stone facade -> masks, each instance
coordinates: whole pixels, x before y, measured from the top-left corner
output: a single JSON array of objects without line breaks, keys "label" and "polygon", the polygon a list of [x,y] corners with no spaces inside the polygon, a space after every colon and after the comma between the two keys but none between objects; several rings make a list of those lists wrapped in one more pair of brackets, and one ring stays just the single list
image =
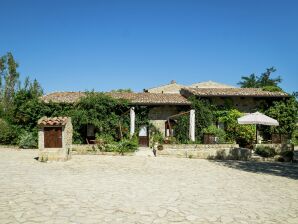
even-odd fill
[{"label": "stone facade", "polygon": [[[41,118],[39,122],[38,131],[38,136],[39,142],[38,140],[39,152],[39,161],[65,161],[71,159],[72,149],[72,143],[73,127],[71,122],[71,118],[67,118],[67,122],[63,125],[59,125],[55,126],[51,125],[42,125],[40,124],[42,119],[48,119],[46,118]],[[62,127],[62,147],[60,148],[46,148],[45,145],[45,140],[44,138],[45,134],[44,129],[48,127]]]},{"label": "stone facade", "polygon": [[251,154],[250,150],[242,148],[239,148],[239,144],[183,144],[172,144],[168,145],[163,145],[163,150],[157,150],[157,156],[161,156],[180,157],[188,158],[209,159],[221,159],[242,160],[247,160],[250,158]]},{"label": "stone facade", "polygon": [[149,120],[165,137],[165,122],[167,121],[168,117],[179,113],[183,111],[185,111],[189,110],[189,107],[185,106],[156,106],[152,108],[151,108],[149,112]]},{"label": "stone facade", "polygon": [[210,97],[210,101],[214,104],[219,106],[223,106],[226,104],[230,104],[235,107],[240,111],[244,113],[248,113],[255,112],[262,99],[263,98],[245,97]]}]

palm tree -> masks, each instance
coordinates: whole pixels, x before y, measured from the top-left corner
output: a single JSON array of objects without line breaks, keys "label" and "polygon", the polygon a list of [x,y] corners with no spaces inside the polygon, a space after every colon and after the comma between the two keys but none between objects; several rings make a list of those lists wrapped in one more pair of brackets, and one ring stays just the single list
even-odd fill
[{"label": "palm tree", "polygon": [[258,88],[259,86],[259,78],[260,77],[256,76],[254,73],[249,76],[243,76],[241,77],[242,81],[238,82],[238,86],[239,85],[243,88]]},{"label": "palm tree", "polygon": [[272,87],[276,87],[280,88],[278,85],[282,80],[280,76],[279,76],[276,78],[272,78],[270,77],[272,73],[273,73],[277,70],[273,67],[269,68],[267,68],[265,72],[260,75],[262,76],[256,76],[254,73],[249,76],[242,76],[241,78],[242,80],[237,84],[239,85],[243,88],[257,88]]},{"label": "palm tree", "polygon": [[266,72],[262,73],[261,76],[260,76],[258,81],[259,81],[261,87],[269,86],[273,86],[278,87],[278,84],[281,83],[282,80],[280,76],[279,76],[276,78],[270,78],[270,75],[277,70],[273,67],[270,68],[268,68],[267,67]]}]

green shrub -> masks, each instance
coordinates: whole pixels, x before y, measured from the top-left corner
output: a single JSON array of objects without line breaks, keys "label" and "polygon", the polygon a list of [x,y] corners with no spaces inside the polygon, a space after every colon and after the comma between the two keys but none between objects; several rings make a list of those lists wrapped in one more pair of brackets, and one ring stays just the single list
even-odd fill
[{"label": "green shrub", "polygon": [[106,134],[96,134],[96,141],[101,142],[103,142],[107,144],[114,143],[115,141],[112,135]]},{"label": "green shrub", "polygon": [[276,154],[275,149],[271,147],[265,146],[257,146],[256,151],[255,149],[255,153],[263,157],[274,157]]},{"label": "green shrub", "polygon": [[265,112],[266,115],[278,120],[279,124],[279,126],[270,126],[270,133],[286,134],[287,135],[292,136],[294,131],[297,129],[298,106],[298,104],[295,98],[293,97],[292,97],[288,99],[280,101],[274,101],[272,106],[269,107]]},{"label": "green shrub", "polygon": [[101,146],[98,146],[99,150],[103,152],[116,152],[117,150],[118,145],[117,144],[115,141],[114,143],[112,143],[106,144],[100,147]]},{"label": "green shrub", "polygon": [[222,112],[218,118],[220,122],[224,122],[225,124],[226,138],[227,142],[234,142],[238,143],[241,147],[245,147],[253,143],[255,138],[255,125],[244,125],[238,124],[237,118],[241,117],[242,113],[236,109],[232,109],[227,111]]},{"label": "green shrub", "polygon": [[292,135],[291,143],[295,145],[298,145],[298,129],[297,126]]},{"label": "green shrub", "polygon": [[283,92],[283,91],[280,87],[276,86],[264,86],[262,89],[262,90],[272,92]]},{"label": "green shrub", "polygon": [[99,135],[96,137],[98,149],[103,152],[117,152],[122,155],[125,153],[129,152],[133,152],[137,150],[138,148],[138,139],[136,135],[135,135],[130,139],[126,139],[128,138],[123,139],[118,142],[114,141],[113,137],[108,135]]},{"label": "green shrub", "polygon": [[[206,128],[212,124],[214,119],[214,113],[213,113],[211,104],[207,100],[199,99],[193,97],[188,98],[191,102],[191,108],[195,110],[195,142],[199,141],[200,143],[203,137],[203,129]],[[177,143],[185,144],[189,144],[189,143],[193,144],[194,142],[190,141],[189,136],[189,114],[188,114],[177,117],[177,123],[175,127],[175,137],[177,141]]]},{"label": "green shrub", "polygon": [[114,136],[112,136],[108,134],[96,134],[96,142],[99,150],[103,152],[112,152],[116,150],[116,143],[113,137]]},{"label": "green shrub", "polygon": [[177,118],[177,123],[175,127],[175,137],[178,143],[183,144],[187,144],[189,141],[189,115],[183,115]]},{"label": "green shrub", "polygon": [[212,126],[208,126],[208,127],[203,129],[203,133],[206,134],[212,134],[216,137],[218,138],[217,144],[218,143],[220,144],[225,143],[226,135],[225,131],[222,129],[218,128],[214,125],[210,125]]},{"label": "green shrub", "polygon": [[0,144],[9,145],[11,145],[16,144],[17,134],[17,133],[16,129],[7,122],[1,119],[0,120]]},{"label": "green shrub", "polygon": [[20,135],[19,138],[18,145],[19,147],[24,149],[33,148],[37,148],[37,135],[33,133],[29,132],[26,132],[26,131]]},{"label": "green shrub", "polygon": [[131,152],[135,152],[138,148],[138,142],[136,137],[135,136],[131,139],[124,139],[117,143],[117,147],[116,151],[120,154],[123,155],[124,153]]},{"label": "green shrub", "polygon": [[150,143],[149,141],[150,147],[153,147],[156,143],[161,144],[164,142],[164,138],[162,134],[159,130],[155,130],[151,132],[150,139]]},{"label": "green shrub", "polygon": [[[203,129],[206,128],[212,124],[214,120],[214,114],[212,106],[208,100],[200,99],[198,99],[194,97],[190,97],[189,101],[190,100],[192,104],[191,106],[193,110],[194,108],[195,110],[195,135],[196,141],[199,140],[203,139]],[[188,136],[189,131],[186,132],[187,136]],[[188,123],[188,128],[189,126],[189,121]]]}]

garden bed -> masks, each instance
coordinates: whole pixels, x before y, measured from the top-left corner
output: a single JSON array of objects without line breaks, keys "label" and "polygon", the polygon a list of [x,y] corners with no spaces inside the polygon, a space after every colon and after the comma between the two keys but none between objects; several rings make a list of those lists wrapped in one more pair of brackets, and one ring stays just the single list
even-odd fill
[{"label": "garden bed", "polygon": [[[81,144],[79,145],[73,145],[72,151],[72,155],[102,155],[117,156],[122,155],[118,153],[120,152],[108,152],[100,151],[97,146],[98,145],[86,144]],[[134,152],[126,152],[122,154],[125,156],[130,156],[134,155]]]}]

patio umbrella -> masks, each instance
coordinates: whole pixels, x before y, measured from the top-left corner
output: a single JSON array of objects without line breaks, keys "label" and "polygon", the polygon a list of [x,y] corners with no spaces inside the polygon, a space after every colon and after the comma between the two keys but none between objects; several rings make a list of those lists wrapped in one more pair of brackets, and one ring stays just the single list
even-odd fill
[{"label": "patio umbrella", "polygon": [[259,112],[255,112],[255,113],[250,114],[242,116],[243,117],[238,118],[238,123],[241,124],[255,124],[256,126],[256,144],[257,142],[257,125],[262,125],[277,126],[279,125],[278,121],[274,119]]}]

